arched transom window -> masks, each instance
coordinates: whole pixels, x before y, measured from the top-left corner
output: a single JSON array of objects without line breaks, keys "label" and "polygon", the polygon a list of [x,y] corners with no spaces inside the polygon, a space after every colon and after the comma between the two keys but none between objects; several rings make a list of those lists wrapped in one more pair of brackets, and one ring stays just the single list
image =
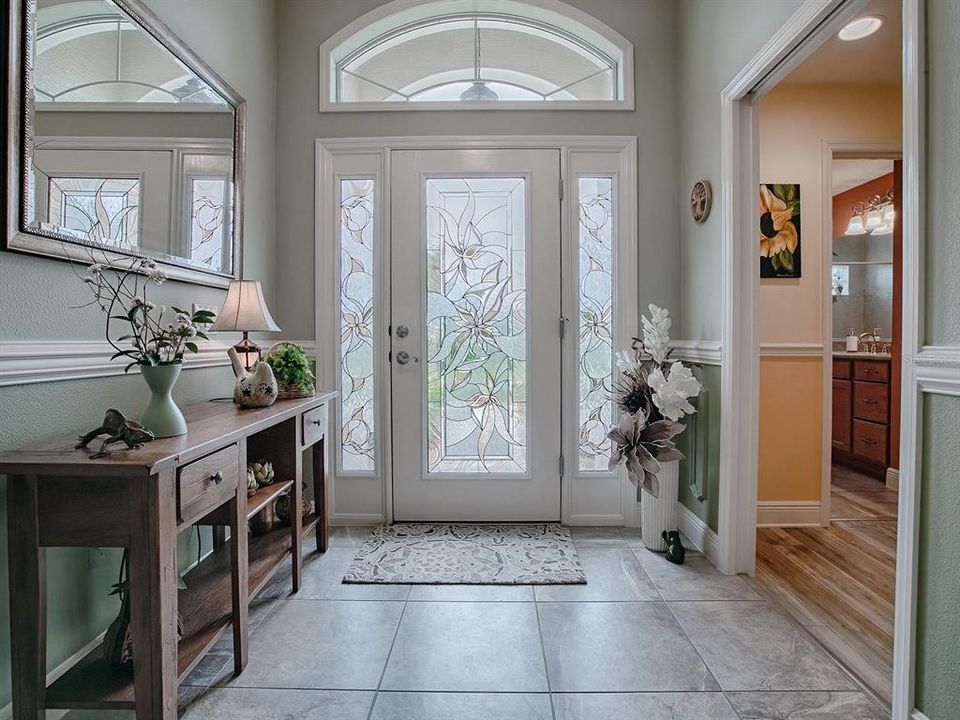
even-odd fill
[{"label": "arched transom window", "polygon": [[490,109],[516,107],[554,109],[632,108],[632,44],[591,17],[556,0],[439,0],[427,3],[398,0],[360,18],[325,43],[321,49],[321,110],[389,109]]}]

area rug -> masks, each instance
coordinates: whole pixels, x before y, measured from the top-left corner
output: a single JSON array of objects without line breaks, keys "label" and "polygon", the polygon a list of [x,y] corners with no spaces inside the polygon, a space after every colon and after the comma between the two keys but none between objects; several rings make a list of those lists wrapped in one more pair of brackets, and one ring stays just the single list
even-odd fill
[{"label": "area rug", "polygon": [[459,584],[520,585],[586,584],[586,579],[568,529],[556,524],[488,525],[445,524],[397,524],[375,528],[362,547],[343,579],[344,584]]}]

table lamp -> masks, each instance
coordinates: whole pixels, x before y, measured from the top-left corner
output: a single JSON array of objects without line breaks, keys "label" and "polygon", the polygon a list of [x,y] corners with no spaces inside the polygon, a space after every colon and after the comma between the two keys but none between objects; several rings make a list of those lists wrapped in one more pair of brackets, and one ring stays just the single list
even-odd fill
[{"label": "table lamp", "polygon": [[[243,360],[246,369],[250,370],[254,362],[261,358],[261,347],[247,337],[249,332],[275,332],[280,331],[265,303],[260,282],[252,280],[237,280],[230,282],[226,297],[213,325],[210,330],[214,332],[242,332],[244,338],[233,347]],[[252,362],[250,355],[256,355]]]}]

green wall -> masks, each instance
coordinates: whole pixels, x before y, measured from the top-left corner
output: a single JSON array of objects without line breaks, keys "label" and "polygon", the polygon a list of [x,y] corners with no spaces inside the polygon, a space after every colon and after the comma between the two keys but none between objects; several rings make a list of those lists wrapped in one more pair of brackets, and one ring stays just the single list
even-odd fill
[{"label": "green wall", "polygon": [[[680,475],[680,501],[706,523],[715,533],[718,529],[718,514],[720,431],[720,366],[705,365],[695,371],[703,386],[703,393],[695,403],[698,411],[697,422],[697,432],[700,442],[706,442],[705,452],[696,453],[693,449],[694,438],[690,432],[683,432],[678,446],[687,458],[681,462]],[[698,490],[703,483],[705,493],[699,493],[691,486],[695,482]],[[701,479],[705,472],[706,478],[705,483]]]},{"label": "green wall", "polygon": [[[931,720],[951,720],[960,714],[960,468],[960,445],[956,442],[960,420],[960,397],[927,393],[923,403],[923,430],[920,505],[916,648],[915,705]],[[925,285],[926,293],[925,344],[957,346],[960,342],[960,305],[955,280],[960,269],[960,208],[954,191],[960,178],[960,149],[957,145],[960,127],[960,4],[955,0],[928,0],[926,30],[927,63],[926,178],[926,259]]]},{"label": "green wall", "polygon": [[960,565],[960,446],[957,442],[957,430],[960,426],[960,398],[942,395],[926,395],[923,406],[923,469],[921,475],[917,617],[916,678],[916,706],[931,720],[946,720],[957,717],[960,704]]},{"label": "green wall", "polygon": [[[244,276],[263,280],[268,304],[274,299],[276,60],[276,5],[270,0],[147,0],[147,4],[247,100],[248,133],[244,265]],[[70,309],[87,301],[86,290],[65,262],[0,251],[0,342],[31,340],[102,340],[103,320],[97,309]],[[8,449],[58,433],[76,432],[96,426],[109,406],[136,416],[146,403],[147,391],[139,375],[121,377],[0,387],[0,449]],[[110,585],[116,581],[120,552],[115,549],[51,549],[48,553],[49,626],[48,639],[48,668],[55,668],[104,630],[118,610],[116,600],[108,597]],[[0,709],[10,702],[10,674],[7,576],[6,481],[0,478],[0,571]],[[233,373],[225,367],[185,370],[174,392],[177,401],[184,404],[230,393]],[[223,291],[169,282],[154,295],[158,303],[186,306],[191,302],[219,306]],[[195,539],[182,537],[179,556],[183,564],[196,557]],[[228,335],[217,340],[233,341]]]}]

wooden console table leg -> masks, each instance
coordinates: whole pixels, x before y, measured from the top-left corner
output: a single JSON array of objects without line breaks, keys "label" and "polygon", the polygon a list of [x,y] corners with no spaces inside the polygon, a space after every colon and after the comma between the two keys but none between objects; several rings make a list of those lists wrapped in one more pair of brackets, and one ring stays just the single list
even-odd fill
[{"label": "wooden console table leg", "polygon": [[302,550],[303,552],[302,513],[303,489],[302,485],[303,471],[302,452],[297,444],[295,449],[294,468],[294,483],[290,493],[290,503],[292,567],[292,589],[294,593],[298,592],[302,583],[303,569]]},{"label": "wooden console table leg", "polygon": [[[241,481],[238,485],[235,497],[229,504],[231,555],[231,586],[234,669],[236,674],[241,673],[248,663],[248,630],[249,582],[248,540],[246,510],[247,496],[245,483]],[[245,449],[241,455],[241,467],[245,467]],[[245,440],[240,443],[245,446]]]},{"label": "wooden console table leg", "polygon": [[177,655],[177,593],[175,487],[174,469],[170,467],[143,481],[131,484],[131,517],[139,520],[132,523],[129,549],[130,623],[133,644],[136,720],[176,720],[178,676]]},{"label": "wooden console table leg", "polygon": [[46,663],[46,583],[45,550],[39,544],[39,528],[37,482],[37,476],[9,476],[7,498],[9,557],[9,587],[11,614],[12,703],[14,720],[42,720],[45,716]]},{"label": "wooden console table leg", "polygon": [[325,436],[312,446],[312,464],[313,484],[315,503],[315,510],[318,516],[318,522],[316,527],[317,545],[318,551],[322,553],[326,551],[328,546],[328,534],[327,511],[325,497]]}]

